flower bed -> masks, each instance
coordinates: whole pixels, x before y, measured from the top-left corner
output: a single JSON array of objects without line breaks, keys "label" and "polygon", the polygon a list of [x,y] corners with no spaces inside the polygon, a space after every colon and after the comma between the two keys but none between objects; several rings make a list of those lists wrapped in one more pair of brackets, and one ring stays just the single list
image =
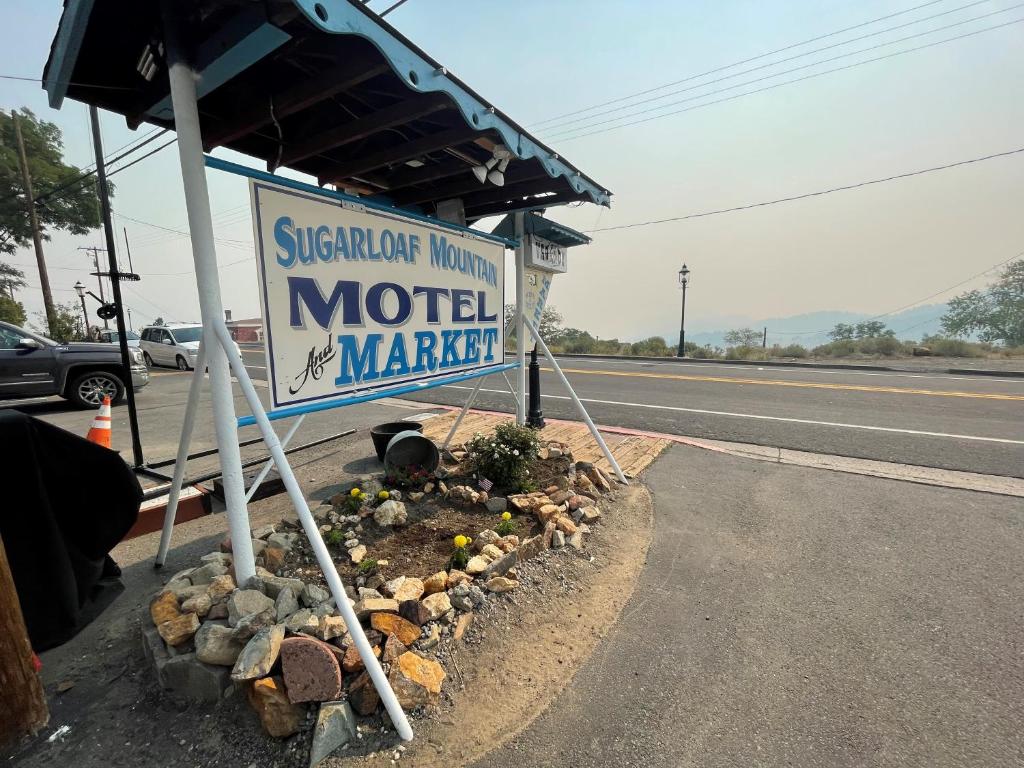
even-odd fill
[{"label": "flower bed", "polygon": [[[462,639],[480,607],[518,588],[517,568],[551,547],[583,550],[588,529],[601,518],[597,503],[612,486],[608,476],[592,465],[572,462],[563,444],[542,445],[526,467],[531,477],[550,480],[542,490],[497,496],[482,490],[468,450],[459,465],[438,471],[442,477],[418,478],[404,489],[383,486],[383,479],[366,476],[313,511],[346,586],[347,595],[403,707],[415,715],[435,704],[449,676],[450,647]],[[150,605],[151,625],[144,630],[145,646],[163,687],[179,698],[213,702],[234,691],[244,692],[268,735],[279,739],[312,728],[311,765],[358,736],[360,718],[381,718],[379,699],[301,530],[293,519],[252,531],[259,566],[257,576],[240,588],[234,581],[229,540],[195,567],[176,574]]]}]

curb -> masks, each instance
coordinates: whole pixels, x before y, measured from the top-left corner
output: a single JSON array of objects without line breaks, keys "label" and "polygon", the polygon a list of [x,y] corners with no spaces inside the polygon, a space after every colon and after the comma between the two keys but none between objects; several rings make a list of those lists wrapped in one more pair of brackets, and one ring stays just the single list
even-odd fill
[{"label": "curb", "polygon": [[[672,362],[682,360],[689,364],[730,365],[761,367],[773,367],[884,372],[917,373],[923,374],[936,373],[998,377],[1024,378],[1024,371],[1008,371],[989,369],[970,369],[948,368],[923,369],[878,365],[845,363],[818,363],[713,359],[641,356],[635,355],[588,354],[582,353],[555,353],[556,358],[573,358],[586,359],[647,361],[652,362]],[[506,349],[506,355],[511,353]],[[510,352],[514,355],[515,349]]]}]

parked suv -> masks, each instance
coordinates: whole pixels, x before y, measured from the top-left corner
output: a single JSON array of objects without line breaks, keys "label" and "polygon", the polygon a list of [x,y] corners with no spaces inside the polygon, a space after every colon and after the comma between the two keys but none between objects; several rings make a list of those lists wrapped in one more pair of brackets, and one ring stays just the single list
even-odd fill
[{"label": "parked suv", "polygon": [[103,343],[74,343],[62,344],[17,326],[0,321],[0,399],[26,398],[59,395],[82,407],[92,408],[100,406],[107,395],[115,403],[124,397],[126,380],[137,390],[149,383],[149,375],[138,349],[130,348],[131,368],[127,375],[122,365],[119,348]]},{"label": "parked suv", "polygon": [[[146,365],[151,367],[156,365],[173,366],[181,370],[189,370],[194,367],[198,353],[199,344],[202,337],[203,327],[199,324],[173,324],[164,326],[149,326],[142,329],[139,343]],[[240,351],[236,342],[236,350]]]},{"label": "parked suv", "polygon": [[[119,332],[115,329],[100,329],[97,341],[102,343],[119,344]],[[139,347],[139,335],[129,329],[126,333],[127,343],[129,347]]]}]

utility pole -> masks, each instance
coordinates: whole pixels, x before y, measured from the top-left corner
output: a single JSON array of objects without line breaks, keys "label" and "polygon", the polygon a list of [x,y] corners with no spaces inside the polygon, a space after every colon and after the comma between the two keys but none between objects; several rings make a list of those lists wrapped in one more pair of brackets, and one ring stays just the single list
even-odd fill
[{"label": "utility pole", "polygon": [[[106,250],[94,246],[92,247],[81,247],[77,250],[82,250],[91,253],[94,261],[95,273],[98,282],[101,304],[106,304],[102,278],[98,260],[98,252]],[[104,330],[109,329],[109,324],[107,319],[103,319],[104,325]]]},{"label": "utility pole", "polygon": [[40,228],[35,206],[35,201],[32,184],[24,142],[19,119],[16,111],[12,110],[11,114],[15,130],[27,210],[32,231],[34,247],[48,328],[52,335],[56,326],[56,314],[46,267]]},{"label": "utility pole", "polygon": [[762,348],[766,350],[767,343],[766,345],[767,339],[767,329],[765,326],[763,330],[763,335]]}]

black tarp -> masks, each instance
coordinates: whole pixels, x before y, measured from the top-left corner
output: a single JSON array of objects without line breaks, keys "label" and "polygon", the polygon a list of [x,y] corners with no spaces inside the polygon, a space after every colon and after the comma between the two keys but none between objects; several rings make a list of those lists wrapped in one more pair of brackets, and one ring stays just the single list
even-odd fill
[{"label": "black tarp", "polygon": [[135,523],[143,491],[133,473],[118,454],[50,424],[10,409],[0,411],[0,443],[4,459],[0,463],[0,483],[7,501],[0,506],[0,530],[32,644],[38,652],[65,642],[88,622],[116,579],[118,568],[107,555]]}]

